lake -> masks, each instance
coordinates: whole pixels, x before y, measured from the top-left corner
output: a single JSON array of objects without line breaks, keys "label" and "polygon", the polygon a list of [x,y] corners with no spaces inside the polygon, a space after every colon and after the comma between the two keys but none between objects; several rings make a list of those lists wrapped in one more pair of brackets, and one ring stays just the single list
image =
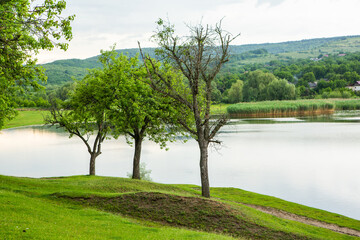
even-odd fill
[{"label": "lake", "polygon": [[[359,152],[360,134],[360,112],[353,112],[349,114],[339,113],[330,117],[302,118],[246,119],[234,119],[222,129],[218,137],[223,143],[222,147],[216,146],[212,147],[209,153],[209,166],[210,186],[215,187],[233,187],[281,198],[290,201],[360,219],[360,156]],[[0,174],[5,175],[28,177],[46,177],[88,174],[89,155],[84,144],[76,136],[70,139],[67,134],[58,129],[43,127],[24,127],[0,131]],[[157,144],[147,141],[143,144],[142,161],[146,163],[146,168],[152,171],[150,175],[153,181],[163,183],[200,184],[198,145],[193,139],[184,144],[179,142],[169,144],[169,151],[161,150]],[[133,149],[122,138],[118,140],[111,139],[104,142],[102,154],[97,158],[96,175],[107,176],[126,177],[132,170]]]}]

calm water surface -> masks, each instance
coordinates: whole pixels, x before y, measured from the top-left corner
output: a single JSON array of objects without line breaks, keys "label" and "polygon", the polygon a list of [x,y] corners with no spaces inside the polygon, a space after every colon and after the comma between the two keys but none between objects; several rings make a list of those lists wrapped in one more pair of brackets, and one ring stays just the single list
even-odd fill
[{"label": "calm water surface", "polygon": [[[269,195],[348,216],[360,220],[360,156],[358,147],[360,142],[360,113],[356,115],[344,115],[338,114],[330,118],[301,119],[295,118],[231,120],[231,124],[222,129],[218,138],[224,142],[222,148],[211,148],[209,159],[210,184],[214,187],[234,187]],[[83,143],[76,137],[69,139],[67,134],[58,130],[40,127],[29,127],[5,130],[0,133],[0,174],[5,175],[33,177],[46,177],[88,174],[89,155]],[[152,170],[151,177],[155,182],[168,183],[186,183],[200,185],[198,148],[195,141],[191,140],[186,143],[171,143],[169,151],[162,150],[153,142],[145,142],[142,154],[142,161],[146,163],[147,169]],[[118,140],[107,140],[103,145],[103,153],[97,158],[96,175],[125,177],[131,171],[133,150],[122,138]]]}]

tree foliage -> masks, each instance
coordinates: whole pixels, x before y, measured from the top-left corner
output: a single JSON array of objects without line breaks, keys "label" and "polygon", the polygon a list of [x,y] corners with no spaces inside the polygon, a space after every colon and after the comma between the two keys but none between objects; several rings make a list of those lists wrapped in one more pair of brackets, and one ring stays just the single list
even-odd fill
[{"label": "tree foliage", "polygon": [[243,93],[244,101],[248,102],[253,101],[261,101],[266,100],[267,96],[267,91],[266,87],[274,80],[277,78],[273,75],[274,74],[262,72],[261,70],[257,70],[247,74],[245,83],[244,84],[243,89]]},{"label": "tree foliage", "polygon": [[[46,118],[45,122],[49,124],[59,126],[68,132],[71,137],[75,135],[81,139],[85,145],[90,155],[89,175],[95,175],[95,163],[96,159],[101,153],[102,144],[111,129],[108,119],[108,114],[107,114],[113,99],[113,91],[101,82],[101,77],[97,71],[91,71],[84,79],[76,84],[74,91],[70,94],[70,98],[64,102],[59,99],[54,99],[53,106],[51,110],[51,116]],[[91,137],[95,138],[91,144]],[[65,107],[71,107],[68,109]]]},{"label": "tree foliage", "polygon": [[[166,142],[174,140],[178,133],[178,129],[174,120],[179,114],[184,114],[180,112],[183,107],[170,98],[159,94],[151,88],[147,82],[147,72],[143,64],[140,63],[137,57],[130,58],[124,55],[118,55],[114,50],[102,52],[100,59],[104,69],[98,70],[100,78],[105,86],[113,91],[113,97],[108,114],[113,127],[115,137],[124,134],[129,144],[134,144],[134,148],[133,169],[132,178],[137,179],[141,179],[140,170],[140,162],[142,143],[146,138],[159,144],[162,148],[166,146]],[[157,67],[161,68],[161,74],[165,75],[169,78],[173,78],[177,76],[170,66],[162,65],[158,63]]]},{"label": "tree foliage", "polygon": [[231,103],[237,103],[242,101],[243,99],[243,81],[239,80],[237,82],[232,84],[231,89],[230,87],[228,94],[230,104]]},{"label": "tree foliage", "polygon": [[41,5],[34,5],[30,0],[4,0],[0,2],[0,129],[4,120],[14,116],[15,96],[17,88],[25,86],[30,86],[35,88],[39,88],[38,80],[46,80],[42,67],[35,66],[36,60],[33,56],[37,54],[40,50],[51,50],[55,47],[66,50],[68,46],[66,42],[72,38],[70,22],[74,19],[74,16],[62,17],[61,13],[66,8],[66,1],[46,0]]},{"label": "tree foliage", "polygon": [[267,87],[267,95],[266,100],[292,100],[296,99],[296,94],[295,85],[291,84],[289,84],[287,80],[283,79],[274,79]]},{"label": "tree foliage", "polygon": [[277,100],[287,100],[296,99],[296,92],[295,85],[291,84],[285,79],[278,79],[274,74],[262,72],[261,70],[256,70],[256,71],[248,73],[243,89],[244,101],[254,101]]},{"label": "tree foliage", "polygon": [[[101,154],[101,145],[109,134],[116,138],[124,134],[128,143],[135,146],[132,178],[141,179],[141,166],[140,161],[142,144],[145,138],[158,143],[162,147],[166,147],[167,141],[173,140],[178,133],[174,118],[183,113],[178,111],[183,107],[170,98],[160,95],[151,88],[147,82],[147,72],[144,65],[140,63],[137,57],[130,58],[124,55],[119,55],[113,49],[109,51],[102,51],[100,59],[103,68],[90,70],[83,80],[76,83],[74,91],[70,93],[69,99],[62,102],[62,105],[51,111],[52,117],[46,121],[52,124],[57,124],[65,129],[71,136],[76,135],[84,142],[90,154],[90,175],[95,175],[95,158]],[[172,79],[176,74],[170,66],[157,64],[163,74]],[[69,86],[64,89],[64,96],[73,88]],[[91,135],[95,137],[92,146],[89,142]]]}]

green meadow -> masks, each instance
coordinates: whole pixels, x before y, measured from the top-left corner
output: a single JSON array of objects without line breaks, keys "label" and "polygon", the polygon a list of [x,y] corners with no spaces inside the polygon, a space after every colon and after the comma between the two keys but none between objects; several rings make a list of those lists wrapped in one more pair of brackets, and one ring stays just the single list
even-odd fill
[{"label": "green meadow", "polygon": [[4,129],[5,128],[12,128],[24,126],[35,125],[40,125],[44,124],[44,116],[49,112],[45,110],[39,110],[31,109],[33,110],[28,109],[30,110],[20,110],[15,118],[5,123]]},{"label": "green meadow", "polygon": [[244,116],[249,115],[270,114],[268,115],[277,114],[282,115],[291,114],[300,115],[306,113],[312,113],[316,114],[331,113],[331,111],[340,110],[356,110],[360,109],[360,99],[313,99],[309,100],[300,100],[278,101],[249,102],[239,103],[231,105],[227,107],[227,112],[231,115]]},{"label": "green meadow", "polygon": [[283,219],[252,208],[248,204],[256,205],[301,215],[324,222],[330,223],[360,231],[360,221],[324,211],[285,201],[280,199],[233,188],[211,188],[212,196],[210,200],[202,198],[199,186],[191,185],[171,185],[121,178],[93,176],[78,176],[40,179],[0,176],[0,239],[235,239],[357,239],[356,237],[294,221]]}]

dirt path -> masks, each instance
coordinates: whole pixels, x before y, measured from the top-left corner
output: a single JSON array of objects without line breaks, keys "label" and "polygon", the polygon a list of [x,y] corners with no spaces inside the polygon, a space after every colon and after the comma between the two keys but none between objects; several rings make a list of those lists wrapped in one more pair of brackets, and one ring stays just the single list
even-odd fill
[{"label": "dirt path", "polygon": [[273,215],[277,217],[289,220],[297,221],[306,224],[324,228],[337,232],[353,236],[360,237],[360,231],[359,231],[345,227],[341,227],[334,224],[331,224],[312,219],[311,219],[284,211],[275,209],[274,208],[266,207],[255,205],[247,204],[243,204],[269,214]]}]

